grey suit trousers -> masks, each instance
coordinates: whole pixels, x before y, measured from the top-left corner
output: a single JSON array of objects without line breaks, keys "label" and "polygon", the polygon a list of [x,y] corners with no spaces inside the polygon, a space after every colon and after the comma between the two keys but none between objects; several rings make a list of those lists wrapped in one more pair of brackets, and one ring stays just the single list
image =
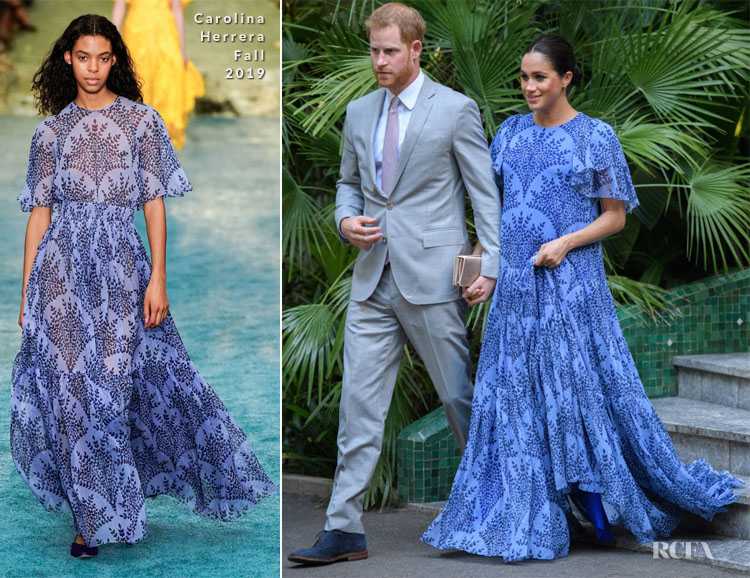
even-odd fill
[{"label": "grey suit trousers", "polygon": [[407,337],[421,358],[444,405],[450,426],[461,447],[465,447],[469,428],[472,397],[471,365],[464,324],[466,304],[463,300],[417,306],[405,300],[394,281],[390,267],[386,267],[373,294],[365,302],[350,301],[345,328],[343,385],[341,394],[338,439],[338,462],[335,474],[333,493],[327,511],[326,529],[364,534],[361,518],[364,498],[381,451],[384,426]]}]

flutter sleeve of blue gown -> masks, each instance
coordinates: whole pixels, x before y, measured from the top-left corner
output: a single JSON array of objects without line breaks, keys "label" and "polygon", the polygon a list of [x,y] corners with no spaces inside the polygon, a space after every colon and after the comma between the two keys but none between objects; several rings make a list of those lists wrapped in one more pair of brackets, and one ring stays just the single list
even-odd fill
[{"label": "flutter sleeve of blue gown", "polygon": [[192,187],[178,160],[162,118],[155,110],[151,109],[139,125],[137,132],[137,178],[139,189],[137,208],[142,208],[145,203],[161,197],[173,197],[182,196],[187,192],[191,191]]},{"label": "flutter sleeve of blue gown", "polygon": [[601,120],[589,119],[589,123],[582,123],[581,130],[574,152],[571,185],[578,193],[591,198],[609,198],[625,201],[627,213],[638,207],[639,202],[632,181],[629,169],[621,146],[612,128]]},{"label": "flutter sleeve of blue gown", "polygon": [[36,130],[32,138],[29,157],[29,162],[25,186],[21,194],[18,198],[22,211],[29,212],[35,207],[53,207],[60,202],[54,194],[54,180],[56,164],[54,153],[56,135],[45,120]]}]

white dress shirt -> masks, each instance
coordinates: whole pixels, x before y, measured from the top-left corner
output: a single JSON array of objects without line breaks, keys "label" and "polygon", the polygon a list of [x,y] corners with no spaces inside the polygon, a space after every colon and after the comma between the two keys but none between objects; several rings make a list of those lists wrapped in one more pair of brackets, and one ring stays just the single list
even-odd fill
[{"label": "white dress shirt", "polygon": [[[398,111],[399,129],[398,144],[399,154],[403,142],[411,115],[424,81],[424,74],[421,70],[415,80],[402,91],[398,95],[400,102],[397,109]],[[377,124],[373,143],[376,171],[376,182],[379,187],[382,187],[382,161],[385,133],[389,106],[392,100],[395,95],[389,90],[387,90],[382,109]]]}]

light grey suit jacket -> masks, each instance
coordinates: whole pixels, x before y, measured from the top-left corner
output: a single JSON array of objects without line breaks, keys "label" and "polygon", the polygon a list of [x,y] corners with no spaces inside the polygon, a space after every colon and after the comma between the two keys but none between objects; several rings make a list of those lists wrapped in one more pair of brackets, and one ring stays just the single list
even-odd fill
[{"label": "light grey suit jacket", "polygon": [[368,249],[360,249],[354,269],[351,294],[353,301],[363,301],[369,298],[380,281],[388,249],[394,280],[405,299],[414,304],[429,304],[453,301],[460,298],[460,290],[451,284],[455,256],[472,251],[465,226],[464,198],[467,192],[471,200],[477,233],[483,248],[481,274],[496,279],[499,269],[500,200],[477,104],[469,98],[425,77],[402,144],[392,192],[388,198],[377,184],[373,144],[376,127],[386,93],[382,88],[351,102],[347,107],[340,175],[337,187],[335,219],[338,231],[342,218],[360,215],[376,218],[383,234],[382,240]]}]

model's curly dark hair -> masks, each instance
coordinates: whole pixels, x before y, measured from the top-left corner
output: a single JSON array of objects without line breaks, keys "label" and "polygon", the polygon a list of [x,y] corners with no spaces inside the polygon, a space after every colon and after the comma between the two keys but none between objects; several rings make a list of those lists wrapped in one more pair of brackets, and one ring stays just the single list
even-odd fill
[{"label": "model's curly dark hair", "polygon": [[62,35],[54,44],[51,50],[34,76],[32,86],[36,106],[41,115],[57,114],[77,97],[77,86],[71,66],[65,62],[64,53],[72,50],[75,43],[81,36],[102,36],[111,42],[113,54],[116,58],[116,64],[112,67],[107,80],[107,88],[116,94],[137,102],[142,102],[141,83],[136,76],[129,52],[117,28],[105,17],[94,14],[87,14],[78,17],[71,22]]}]

